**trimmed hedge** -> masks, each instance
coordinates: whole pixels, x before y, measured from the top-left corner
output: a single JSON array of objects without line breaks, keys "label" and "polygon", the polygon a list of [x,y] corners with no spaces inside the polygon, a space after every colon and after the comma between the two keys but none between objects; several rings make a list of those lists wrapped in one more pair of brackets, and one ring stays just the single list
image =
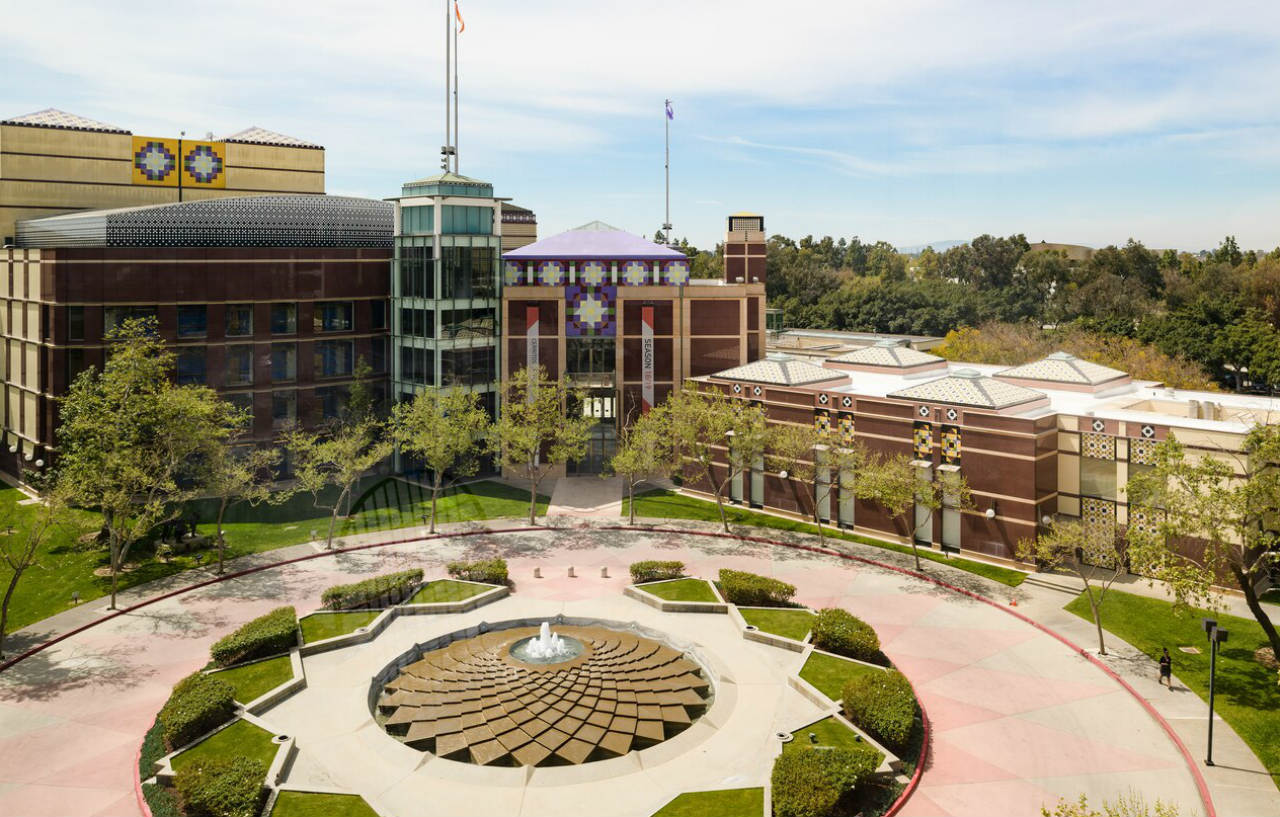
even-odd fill
[{"label": "trimmed hedge", "polygon": [[847,682],[843,690],[842,706],[847,718],[878,741],[896,752],[907,746],[913,730],[917,709],[917,703],[910,684],[902,674],[894,670],[861,673]]},{"label": "trimmed hedge", "polygon": [[160,736],[167,751],[176,750],[231,719],[235,712],[234,687],[215,677],[198,672],[183,679],[176,685],[157,718],[160,729]]},{"label": "trimmed hedge", "polygon": [[874,773],[881,755],[869,746],[860,746],[852,749],[806,749],[784,752],[776,759],[771,773],[773,814],[777,817],[829,817],[834,814],[842,798]]},{"label": "trimmed hedge", "polygon": [[725,569],[720,569],[719,574],[720,588],[725,599],[730,603],[747,606],[785,606],[796,591],[795,586],[775,579],[747,572]]},{"label": "trimmed hedge", "polygon": [[291,605],[276,609],[247,623],[212,646],[210,652],[216,666],[224,667],[261,657],[283,653],[298,645],[296,611]]},{"label": "trimmed hedge", "polygon": [[257,817],[264,804],[266,792],[264,785],[267,770],[260,761],[242,757],[214,760],[182,768],[175,772],[174,783],[182,803],[184,814],[212,817]]},{"label": "trimmed hedge", "polygon": [[423,579],[423,569],[416,568],[375,577],[355,583],[331,586],[322,593],[322,604],[325,609],[336,610],[365,609],[378,609],[399,603],[409,597]]},{"label": "trimmed hedge", "polygon": [[504,585],[508,583],[508,570],[506,561],[502,559],[493,559],[489,560],[459,561],[449,563],[446,568],[449,575],[456,579],[498,585]]},{"label": "trimmed hedge", "polygon": [[680,561],[645,560],[633,563],[629,566],[632,583],[637,584],[648,582],[681,578],[684,574],[684,563]]},{"label": "trimmed hedge", "polygon": [[141,789],[144,797],[153,817],[184,817],[176,794],[170,787],[153,784],[142,784]]},{"label": "trimmed hedge", "polygon": [[835,608],[826,608],[819,611],[811,629],[811,640],[816,648],[839,655],[870,662],[879,659],[880,644],[877,635],[872,627],[843,609]]}]

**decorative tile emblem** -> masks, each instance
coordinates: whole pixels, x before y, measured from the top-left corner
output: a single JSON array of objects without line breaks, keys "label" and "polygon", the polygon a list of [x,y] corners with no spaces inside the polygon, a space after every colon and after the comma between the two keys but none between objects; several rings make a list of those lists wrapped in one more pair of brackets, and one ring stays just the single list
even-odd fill
[{"label": "decorative tile emblem", "polygon": [[956,465],[960,464],[961,454],[961,431],[959,427],[951,425],[943,425],[941,436],[941,451],[944,464]]},{"label": "decorative tile emblem", "polygon": [[1114,542],[1115,538],[1116,518],[1116,506],[1112,501],[1086,497],[1081,499],[1081,515],[1084,532],[1091,542],[1103,545]]},{"label": "decorative tile emblem", "polygon": [[947,408],[946,415],[947,419],[953,422],[957,420],[959,415],[957,410],[954,408]]},{"label": "decorative tile emblem", "polygon": [[855,439],[855,426],[853,414],[841,414],[839,418],[839,431],[841,444],[845,446],[850,446],[854,445]]},{"label": "decorative tile emblem", "polygon": [[542,261],[537,266],[537,271],[538,283],[545,286],[559,286],[564,284],[565,278],[565,268],[561,262],[555,261]]},{"label": "decorative tile emblem", "polygon": [[684,285],[688,283],[690,276],[690,268],[688,262],[683,260],[669,262],[664,266],[663,273],[663,281],[669,285]]},{"label": "decorative tile emblem", "polygon": [[814,420],[815,428],[820,432],[825,434],[831,432],[831,423],[829,413],[825,411],[816,411]]},{"label": "decorative tile emblem", "polygon": [[524,272],[524,265],[517,261],[508,260],[504,262],[504,284],[507,286],[516,286],[523,284]]},{"label": "decorative tile emblem", "polygon": [[1155,437],[1155,428],[1150,425],[1143,425],[1140,432],[1143,438],[1152,439]]},{"label": "decorative tile emblem", "polygon": [[197,145],[184,157],[184,169],[195,181],[201,184],[212,184],[223,173],[224,163],[222,157],[209,145]]},{"label": "decorative tile emblem", "polygon": [[1142,533],[1155,534],[1159,532],[1159,526],[1163,519],[1163,512],[1157,509],[1153,509],[1131,504],[1129,514],[1129,526]]},{"label": "decorative tile emblem", "polygon": [[648,283],[648,265],[643,262],[634,260],[626,262],[621,271],[621,276],[624,283],[631,286],[641,286]]},{"label": "decorative tile emblem", "polygon": [[1155,464],[1155,452],[1157,444],[1154,440],[1146,439],[1133,439],[1129,441],[1129,462],[1133,464],[1148,466]]},{"label": "decorative tile emblem", "polygon": [[851,408],[853,404],[853,400],[851,396],[845,395],[847,396],[842,397],[841,402],[842,406],[846,408]]},{"label": "decorative tile emblem", "polygon": [[925,405],[920,405],[917,410],[918,415],[923,418],[928,418],[930,415],[930,411],[929,407]]},{"label": "decorative tile emblem", "polygon": [[762,395],[763,391],[762,387],[758,385],[753,387],[752,392],[754,396],[758,397]]},{"label": "decorative tile emblem", "polygon": [[1101,433],[1105,431],[1106,426],[1104,421],[1100,419],[1094,419],[1092,422],[1092,428],[1094,432]]},{"label": "decorative tile emblem", "polygon": [[829,397],[826,393],[822,393],[818,395],[818,402],[823,405],[827,405],[829,401]]},{"label": "decorative tile emblem", "polygon": [[616,288],[611,286],[596,287],[570,286],[565,289],[567,318],[566,323],[566,336],[614,336],[616,332]]},{"label": "decorative tile emblem", "polygon": [[913,438],[913,447],[915,455],[917,459],[931,459],[933,442],[932,437],[932,424],[925,422],[916,421],[914,425]]},{"label": "decorative tile emblem", "polygon": [[732,385],[732,389],[735,394],[741,394],[742,390],[742,385],[740,384],[736,383]]},{"label": "decorative tile emblem", "polygon": [[1116,457],[1115,439],[1109,435],[1084,432],[1081,436],[1081,450],[1082,456],[1089,458],[1114,461]]},{"label": "decorative tile emblem", "polygon": [[587,286],[599,286],[605,284],[609,272],[608,268],[603,262],[597,261],[586,261],[577,270],[577,280],[579,284]]},{"label": "decorative tile emblem", "polygon": [[176,166],[176,157],[162,142],[154,141],[147,141],[134,155],[134,167],[149,181],[161,181],[167,178],[174,170]]}]

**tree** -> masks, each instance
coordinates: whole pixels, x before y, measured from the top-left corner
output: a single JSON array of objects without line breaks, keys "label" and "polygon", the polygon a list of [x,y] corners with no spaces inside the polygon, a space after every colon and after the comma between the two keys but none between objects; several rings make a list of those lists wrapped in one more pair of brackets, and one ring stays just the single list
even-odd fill
[{"label": "tree", "polygon": [[[814,426],[781,424],[770,427],[765,454],[766,466],[789,481],[797,497],[807,493],[811,500],[811,516],[818,530],[820,541],[825,539],[820,509],[839,487],[842,479],[859,473],[866,454],[860,447],[843,447],[834,444],[833,435]],[[808,491],[798,491],[797,486],[808,486]],[[827,479],[817,479],[820,472],[826,475]],[[805,511],[802,500],[799,507]]]},{"label": "tree", "polygon": [[580,412],[566,412],[567,405],[582,403],[583,396],[570,388],[566,379],[552,380],[543,366],[533,370],[522,368],[513,374],[505,385],[502,409],[491,439],[491,447],[501,460],[504,470],[509,469],[528,480],[530,493],[529,523],[536,524],[537,487],[551,469],[583,456],[594,420]]},{"label": "tree", "polygon": [[1280,517],[1280,426],[1257,426],[1246,438],[1242,455],[1188,457],[1185,448],[1173,435],[1155,448],[1154,465],[1128,480],[1129,508],[1145,508],[1152,519],[1145,525],[1130,525],[1126,533],[1136,571],[1165,582],[1177,605],[1210,601],[1215,584],[1229,576],[1237,586],[1276,654],[1280,656],[1280,636],[1258,599],[1256,582],[1280,561],[1280,536],[1275,527]]},{"label": "tree", "polygon": [[53,481],[49,481],[49,489],[44,492],[38,505],[32,513],[21,514],[18,504],[6,505],[0,516],[0,526],[8,530],[7,534],[0,534],[0,563],[8,567],[10,574],[3,598],[0,602],[0,659],[4,659],[4,644],[10,605],[16,590],[25,573],[31,568],[37,566],[40,551],[53,529],[67,520],[65,500]]},{"label": "tree", "polygon": [[706,483],[715,497],[723,529],[728,534],[729,529],[724,506],[724,494],[734,478],[750,470],[757,461],[763,457],[767,435],[766,419],[763,407],[731,399],[718,390],[702,391],[691,381],[669,399],[671,418],[671,436],[683,460],[699,482]]},{"label": "tree", "polygon": [[292,495],[292,491],[280,490],[273,491],[272,486],[276,475],[274,470],[281,460],[281,453],[275,448],[256,448],[239,442],[245,426],[241,426],[230,438],[220,444],[213,445],[203,458],[201,484],[207,494],[218,501],[216,520],[216,545],[218,553],[217,573],[221,575],[224,571],[226,545],[223,524],[227,510],[235,504],[246,502],[255,507],[265,502],[276,504],[282,503]]},{"label": "tree", "polygon": [[621,430],[617,451],[610,463],[613,472],[626,480],[630,512],[629,524],[635,525],[635,487],[645,480],[673,475],[678,471],[679,461],[672,441],[669,405],[663,404],[641,415]]},{"label": "tree", "polygon": [[394,407],[390,424],[391,436],[403,452],[418,459],[430,471],[431,499],[430,532],[435,534],[438,496],[451,481],[474,475],[477,471],[491,426],[490,419],[481,405],[479,393],[455,388],[443,390],[428,386],[409,402],[401,402]]},{"label": "tree", "polygon": [[926,480],[910,458],[902,454],[890,455],[883,454],[873,458],[861,471],[854,484],[855,496],[878,503],[888,512],[895,525],[907,532],[917,571],[921,567],[916,539],[919,527],[908,518],[919,504],[931,511],[927,518],[932,520],[932,513],[942,508],[953,508],[960,512],[972,505],[968,484],[958,472],[941,473],[937,479]]},{"label": "tree", "polygon": [[111,581],[110,609],[115,609],[119,575],[133,546],[153,532],[156,527],[179,516],[184,501],[198,494],[198,485],[190,478],[196,474],[199,454],[226,440],[238,425],[237,411],[206,386],[175,386],[170,377],[175,358],[155,333],[155,320],[130,319],[107,335],[112,347],[102,373],[89,369],[76,378],[61,403],[59,488],[71,503],[100,510],[108,550]]},{"label": "tree", "polygon": [[[352,493],[362,476],[393,453],[393,443],[385,437],[383,425],[369,416],[318,431],[292,430],[285,435],[284,444],[291,457],[297,487],[312,494],[316,507],[331,510],[325,548],[332,548],[337,519],[344,506],[349,506]],[[322,497],[331,486],[338,491],[328,504]]]},{"label": "tree", "polygon": [[1052,570],[1067,569],[1082,581],[1097,633],[1100,654],[1107,654],[1100,619],[1100,608],[1106,594],[1114,582],[1127,572],[1124,539],[1117,541],[1115,537],[1101,537],[1090,535],[1080,520],[1058,520],[1035,538],[1020,541],[1016,549],[1017,557],[1025,561],[1033,561],[1042,567]]}]

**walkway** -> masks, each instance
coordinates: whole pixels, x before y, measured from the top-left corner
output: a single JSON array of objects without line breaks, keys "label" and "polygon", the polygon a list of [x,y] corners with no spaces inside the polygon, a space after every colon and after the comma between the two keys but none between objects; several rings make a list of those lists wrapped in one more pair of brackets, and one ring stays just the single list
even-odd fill
[{"label": "walkway", "polygon": [[605,519],[617,522],[622,508],[622,498],[625,488],[623,479],[619,477],[581,476],[563,478],[556,480],[547,511],[547,518],[565,517],[575,519]]},{"label": "walkway", "polygon": [[[912,679],[935,725],[932,761],[905,814],[1034,814],[1043,803],[1087,793],[1093,803],[1133,789],[1180,804],[1182,815],[1201,813],[1192,777],[1172,743],[1137,702],[1097,668],[1047,634],[988,605],[912,578],[851,562],[765,545],[664,531],[647,533],[564,528],[409,543],[279,567],[168,599],[75,636],[0,675],[0,814],[136,814],[131,769],[140,737],[176,681],[204,664],[213,639],[280,603],[294,603],[302,614],[314,609],[324,586],[415,564],[441,575],[444,561],[463,555],[508,557],[518,596],[579,607],[593,599],[617,599],[630,561],[652,557],[683,559],[694,572],[712,576],[721,566],[774,574],[799,586],[798,600],[814,606],[843,605],[878,628],[886,652]],[[1207,770],[1220,814],[1280,814],[1270,778],[1218,768]],[[1084,647],[1091,643],[1086,626],[1059,610],[1067,597],[1050,589],[1019,590],[1020,608],[1058,628]],[[980,592],[1006,597],[1008,589],[942,565],[928,569]],[[1227,743],[1240,740],[1222,723],[1216,730],[1220,758],[1244,769],[1258,768],[1251,755],[1236,762]],[[1150,662],[1119,664],[1121,675],[1155,686]],[[57,619],[91,615],[101,601],[40,624],[46,630],[65,625]],[[1174,706],[1169,692],[1136,685],[1163,709]],[[889,562],[900,560],[891,552],[851,545],[859,554]],[[652,804],[625,803],[618,808],[645,815]],[[387,541],[384,532],[358,539]],[[612,579],[600,578],[599,567],[608,567]],[[532,579],[534,565],[548,578]],[[580,578],[566,578],[571,564]],[[1194,701],[1180,705],[1191,715]],[[315,552],[300,545],[295,554]]]}]

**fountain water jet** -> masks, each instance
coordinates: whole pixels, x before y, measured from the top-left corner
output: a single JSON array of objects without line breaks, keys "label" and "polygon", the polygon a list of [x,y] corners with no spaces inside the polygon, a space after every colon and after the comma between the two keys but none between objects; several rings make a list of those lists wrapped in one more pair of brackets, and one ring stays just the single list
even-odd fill
[{"label": "fountain water jet", "polygon": [[529,663],[544,664],[556,663],[569,660],[581,654],[584,648],[581,642],[552,633],[549,622],[544,621],[540,626],[538,636],[528,638],[516,643],[511,649],[511,653],[515,658]]}]

